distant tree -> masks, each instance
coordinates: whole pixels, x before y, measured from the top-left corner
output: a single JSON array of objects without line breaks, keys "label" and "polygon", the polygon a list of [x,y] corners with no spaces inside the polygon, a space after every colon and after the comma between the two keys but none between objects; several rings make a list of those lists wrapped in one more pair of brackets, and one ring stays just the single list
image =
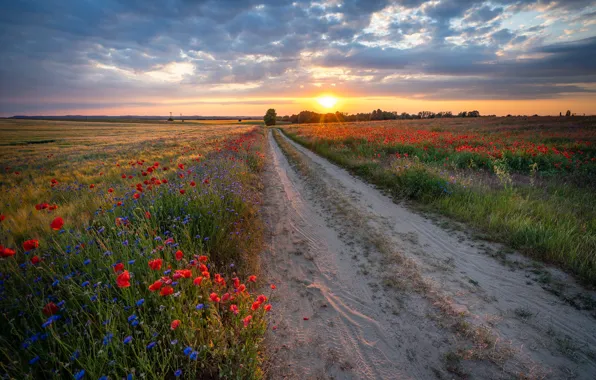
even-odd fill
[{"label": "distant tree", "polygon": [[238,122],[242,122],[242,119],[238,119]]},{"label": "distant tree", "polygon": [[275,109],[268,109],[264,117],[264,121],[267,126],[275,125],[276,123],[276,119],[277,115]]},{"label": "distant tree", "polygon": [[567,110],[566,115],[566,117],[570,117],[571,115],[571,111],[569,110]]},{"label": "distant tree", "polygon": [[282,121],[286,122],[290,122],[290,116],[287,115],[283,117],[282,120]]}]

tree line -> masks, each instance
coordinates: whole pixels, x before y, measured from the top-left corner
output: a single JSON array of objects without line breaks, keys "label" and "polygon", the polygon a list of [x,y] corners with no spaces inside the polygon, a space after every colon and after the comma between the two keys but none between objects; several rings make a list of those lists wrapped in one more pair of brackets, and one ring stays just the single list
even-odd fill
[{"label": "tree line", "polygon": [[[480,113],[476,110],[472,111],[465,111],[461,112],[456,115],[449,111],[436,113],[429,111],[423,111],[411,114],[405,112],[401,113],[393,111],[385,111],[378,109],[368,113],[362,113],[350,114],[342,112],[328,113],[319,113],[311,111],[303,111],[297,114],[282,116],[274,116],[275,120],[278,121],[302,124],[305,123],[322,123],[347,122],[385,120],[408,119],[428,119],[441,118],[464,117],[481,117]],[[268,110],[268,119],[272,120],[272,114],[270,111],[276,112],[273,110]]]}]

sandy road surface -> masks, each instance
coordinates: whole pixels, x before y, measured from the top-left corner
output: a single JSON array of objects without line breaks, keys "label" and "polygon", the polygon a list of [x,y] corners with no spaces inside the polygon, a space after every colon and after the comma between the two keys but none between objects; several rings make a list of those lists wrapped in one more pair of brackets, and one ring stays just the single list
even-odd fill
[{"label": "sandy road surface", "polygon": [[271,327],[267,336],[269,360],[265,369],[268,378],[407,379],[450,379],[454,378],[507,379],[519,377],[565,379],[596,379],[596,319],[592,310],[581,310],[543,288],[535,273],[565,282],[570,293],[591,296],[562,273],[544,268],[538,273],[534,264],[517,254],[495,255],[502,248],[486,242],[472,240],[463,233],[444,228],[396,203],[340,168],[280,135],[282,146],[269,134],[270,162],[266,170],[266,193],[263,213],[269,228],[268,246],[262,257],[266,277],[279,286],[272,300],[276,311],[270,317]]}]

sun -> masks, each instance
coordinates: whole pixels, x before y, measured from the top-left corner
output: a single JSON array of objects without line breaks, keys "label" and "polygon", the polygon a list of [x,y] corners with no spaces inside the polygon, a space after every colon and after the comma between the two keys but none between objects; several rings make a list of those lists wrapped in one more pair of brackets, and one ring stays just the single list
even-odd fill
[{"label": "sun", "polygon": [[338,100],[337,98],[333,96],[326,95],[324,96],[318,97],[316,100],[322,107],[327,108],[331,108],[337,104]]}]

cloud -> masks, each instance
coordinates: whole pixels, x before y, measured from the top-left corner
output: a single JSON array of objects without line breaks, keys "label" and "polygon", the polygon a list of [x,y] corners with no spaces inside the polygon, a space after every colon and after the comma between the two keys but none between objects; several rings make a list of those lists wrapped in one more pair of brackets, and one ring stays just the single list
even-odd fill
[{"label": "cloud", "polygon": [[[46,110],[52,107],[46,99],[61,99],[63,104],[75,104],[82,99],[112,108],[114,98],[126,104],[154,105],[157,101],[130,102],[130,98],[183,100],[203,96],[274,96],[278,93],[306,94],[316,89],[331,88],[365,96],[378,94],[413,96],[425,98],[547,98],[572,93],[590,93],[587,85],[595,82],[596,23],[590,23],[596,8],[594,1],[506,0],[485,1],[479,0],[324,0],[316,2],[300,0],[102,0],[49,2],[38,0],[23,0],[5,4],[0,20],[0,112]],[[515,16],[524,12],[543,21],[539,24]],[[558,43],[559,37],[576,41]],[[564,30],[575,31],[569,37]]]}]

